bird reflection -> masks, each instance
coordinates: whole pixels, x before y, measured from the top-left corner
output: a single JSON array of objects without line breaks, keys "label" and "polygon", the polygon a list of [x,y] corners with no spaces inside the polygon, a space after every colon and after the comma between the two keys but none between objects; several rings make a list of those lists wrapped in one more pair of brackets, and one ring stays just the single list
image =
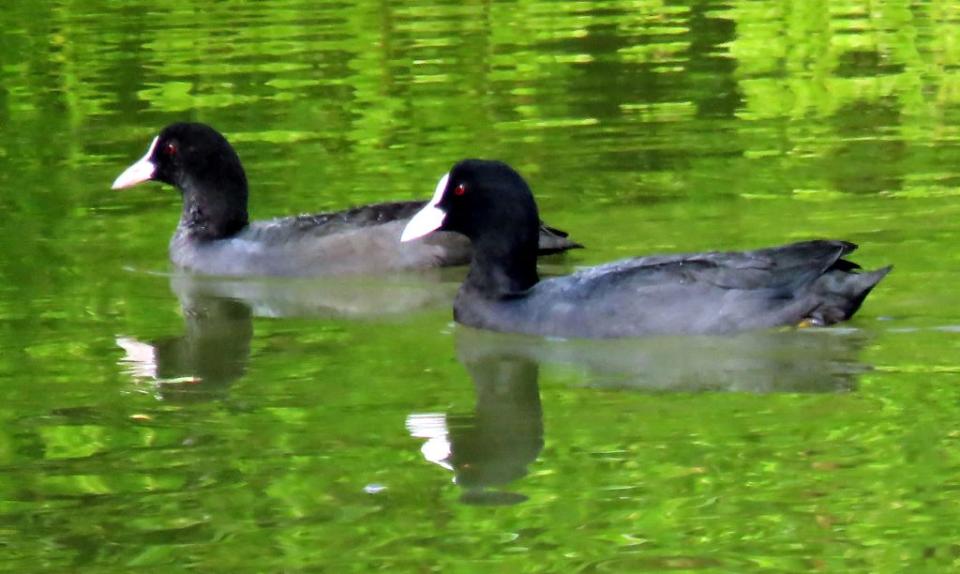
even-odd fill
[{"label": "bird reflection", "polygon": [[871,369],[857,358],[869,338],[863,333],[851,330],[797,330],[751,333],[730,337],[686,337],[601,341],[565,341],[518,335],[509,335],[458,327],[456,333],[457,355],[475,384],[476,406],[472,414],[417,413],[409,415],[405,424],[411,436],[425,440],[420,451],[426,459],[454,473],[454,482],[464,490],[461,500],[474,504],[513,504],[526,500],[526,496],[505,490],[505,485],[525,476],[543,447],[544,437],[538,379],[541,366],[579,370],[585,385],[648,392],[738,392],[766,393],[845,392],[856,389],[859,375]]},{"label": "bird reflection", "polygon": [[296,278],[250,277],[237,278],[196,276],[187,274],[179,274],[171,276],[171,288],[182,300],[185,293],[193,297],[202,296],[228,298],[246,303],[257,317],[338,317],[368,319],[383,319],[419,310],[449,307],[464,272],[458,268],[429,269],[417,274],[401,274],[379,277],[342,277]]},{"label": "bird reflection", "polygon": [[253,330],[253,317],[338,317],[386,319],[414,311],[449,305],[462,277],[462,269],[438,269],[416,274],[375,277],[300,279],[279,278],[220,278],[179,273],[170,276],[170,288],[179,300],[185,321],[184,334],[147,342],[124,336],[116,337],[116,343],[125,351],[120,363],[136,380],[153,382],[160,398],[167,400],[185,400],[218,397],[224,395],[230,384],[245,373]]},{"label": "bird reflection", "polygon": [[[252,317],[332,317],[384,321],[397,320],[412,312],[449,307],[465,273],[465,269],[453,267],[379,276],[292,278],[262,277],[217,277],[178,273],[170,275],[170,287],[180,302],[186,325],[184,335],[145,342],[128,336],[118,336],[115,343],[125,351],[120,364],[134,379],[153,381],[163,399],[209,397],[224,393],[231,382],[245,373],[253,329]],[[565,258],[562,254],[542,258],[547,271],[562,269]]]},{"label": "bird reflection", "polygon": [[225,395],[231,383],[245,374],[253,331],[252,311],[250,305],[238,300],[215,296],[193,289],[190,283],[178,283],[175,288],[185,321],[185,329],[182,335],[164,338],[149,342],[143,342],[130,337],[117,337],[116,342],[126,352],[120,363],[134,378],[153,382],[159,398],[176,401],[204,400]]},{"label": "bird reflection", "polygon": [[[170,277],[171,288],[182,300],[186,294],[191,297],[206,296],[232,299],[246,303],[252,309],[254,317],[329,317],[382,320],[397,317],[401,318],[412,312],[435,309],[449,309],[466,272],[464,267],[444,267],[411,273],[365,276],[295,278],[285,277],[214,277],[177,273]],[[566,254],[541,257],[541,269],[546,273],[558,273],[568,271]]]},{"label": "bird reflection", "polygon": [[462,361],[475,385],[476,405],[473,414],[448,416],[441,413],[410,414],[407,419],[407,429],[413,437],[427,439],[420,450],[426,459],[454,472],[454,481],[465,490],[460,500],[473,504],[512,504],[526,500],[526,496],[500,489],[509,483],[526,475],[528,465],[536,459],[543,446],[543,426],[538,384],[538,365],[534,360],[505,353],[489,355]]},{"label": "bird reflection", "polygon": [[457,348],[462,361],[476,360],[482,357],[509,352],[536,362],[570,368],[580,373],[585,385],[598,387],[671,392],[728,391],[761,393],[772,392],[834,392],[855,390],[859,375],[871,369],[857,358],[869,339],[866,333],[851,329],[797,329],[749,332],[732,336],[687,336],[608,340],[553,340],[540,337],[495,333],[467,328],[458,329]]}]

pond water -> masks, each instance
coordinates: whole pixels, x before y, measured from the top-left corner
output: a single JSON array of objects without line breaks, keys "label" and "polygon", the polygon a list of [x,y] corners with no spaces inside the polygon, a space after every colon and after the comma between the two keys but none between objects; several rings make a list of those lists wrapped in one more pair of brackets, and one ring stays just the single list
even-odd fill
[{"label": "pond water", "polygon": [[[960,4],[943,0],[612,0],[596,2],[308,2],[42,0],[6,3],[0,17],[0,571],[435,571],[613,572],[628,571],[947,571],[960,565],[960,255]],[[161,126],[182,119],[208,122],[229,136],[247,167],[253,218],[326,210],[378,200],[429,198],[438,177],[461,157],[491,157],[509,161],[529,180],[548,222],[569,232],[589,248],[543,264],[549,274],[636,254],[751,248],[819,236],[858,242],[857,261],[869,268],[896,265],[852,322],[836,328],[749,334],[739,337],[583,342],[492,335],[452,325],[449,302],[464,271],[335,280],[223,280],[176,275],[167,261],[167,243],[179,213],[179,194],[157,183],[112,193],[111,180],[141,154]]]}]

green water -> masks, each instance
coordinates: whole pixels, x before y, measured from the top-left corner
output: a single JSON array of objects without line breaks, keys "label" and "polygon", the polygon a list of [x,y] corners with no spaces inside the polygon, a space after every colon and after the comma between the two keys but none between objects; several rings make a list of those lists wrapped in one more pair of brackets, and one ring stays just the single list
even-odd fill
[{"label": "green water", "polygon": [[[720,572],[942,572],[960,567],[960,294],[960,223],[960,5],[946,0],[771,0],[546,2],[308,2],[40,0],[4,3],[0,24],[0,570],[11,572],[128,571],[531,572],[715,571]],[[179,213],[179,196],[159,183],[113,193],[108,187],[164,124],[178,120],[208,121],[229,136],[246,165],[256,219],[377,201],[429,197],[438,177],[463,156],[509,160],[531,182],[545,218],[590,248],[546,263],[550,273],[643,253],[749,248],[812,237],[841,237],[862,245],[856,259],[867,267],[896,266],[849,325],[821,331],[762,333],[729,339],[660,339],[591,343],[497,336],[453,326],[448,307],[462,272],[333,281],[215,281],[172,275],[165,248]]]}]

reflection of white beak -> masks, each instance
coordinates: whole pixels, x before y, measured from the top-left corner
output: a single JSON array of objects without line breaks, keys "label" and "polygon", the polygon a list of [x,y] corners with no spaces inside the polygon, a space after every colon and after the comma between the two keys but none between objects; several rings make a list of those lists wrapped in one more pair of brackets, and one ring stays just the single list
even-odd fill
[{"label": "reflection of white beak", "polygon": [[156,349],[151,345],[128,337],[118,336],[115,340],[117,345],[125,351],[125,356],[119,361],[133,377],[155,379],[157,378]]},{"label": "reflection of white beak", "polygon": [[449,470],[454,470],[449,461],[452,452],[448,437],[449,433],[446,422],[446,415],[442,413],[411,413],[406,420],[406,427],[411,436],[428,440],[421,446],[421,452],[425,459]]},{"label": "reflection of white beak", "polygon": [[159,138],[155,137],[144,156],[125,170],[116,178],[111,187],[114,190],[127,188],[151,179],[153,177],[156,167],[150,159]]},{"label": "reflection of white beak", "polygon": [[426,206],[416,213],[410,221],[406,225],[401,235],[400,242],[405,242],[422,237],[439,228],[443,223],[447,214],[437,206],[441,201],[449,179],[449,173],[443,176],[438,183],[433,196]]}]

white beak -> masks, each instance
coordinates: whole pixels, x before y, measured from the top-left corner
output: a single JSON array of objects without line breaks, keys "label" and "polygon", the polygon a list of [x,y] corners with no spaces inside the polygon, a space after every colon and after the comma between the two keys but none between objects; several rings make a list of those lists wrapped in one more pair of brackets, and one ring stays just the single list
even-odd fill
[{"label": "white beak", "polygon": [[443,224],[446,214],[443,210],[437,207],[441,200],[448,184],[449,176],[449,172],[442,177],[438,183],[433,196],[429,203],[414,215],[412,219],[406,225],[401,235],[400,241],[405,242],[413,240],[424,236],[438,229]]},{"label": "white beak", "polygon": [[156,136],[153,140],[146,153],[142,158],[130,166],[125,170],[116,178],[111,187],[114,190],[127,188],[151,179],[153,177],[156,167],[150,159],[157,144],[159,136]]}]

